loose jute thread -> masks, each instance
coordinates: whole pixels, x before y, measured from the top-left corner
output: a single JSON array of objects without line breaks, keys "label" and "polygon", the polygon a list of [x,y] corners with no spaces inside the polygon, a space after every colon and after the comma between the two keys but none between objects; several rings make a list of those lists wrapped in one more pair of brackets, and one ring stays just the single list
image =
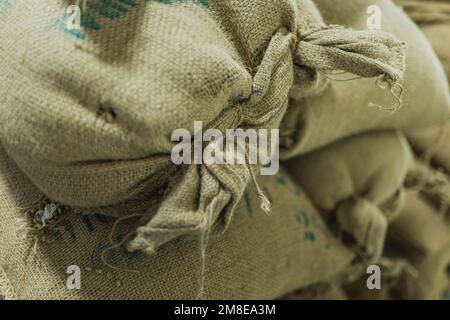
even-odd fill
[{"label": "loose jute thread", "polygon": [[377,78],[376,82],[377,86],[385,90],[389,89],[390,92],[393,97],[397,100],[397,104],[395,106],[391,107],[384,107],[379,105],[372,102],[369,103],[369,107],[375,107],[381,110],[395,113],[401,109],[403,105],[403,99],[404,89],[402,85],[397,81],[392,82],[387,80],[385,76],[381,76]]},{"label": "loose jute thread", "polygon": [[130,219],[138,217],[143,217],[145,214],[134,214],[126,216],[117,219],[114,223],[109,236],[109,239],[111,246],[103,250],[101,254],[101,259],[104,264],[108,267],[114,270],[117,270],[125,272],[136,273],[140,273],[138,270],[126,269],[115,266],[111,264],[106,260],[105,255],[108,252],[119,248],[126,243],[129,238],[135,234],[135,230],[129,233],[119,242],[115,243],[114,239],[114,235],[117,228],[120,222]]},{"label": "loose jute thread", "polygon": [[215,197],[210,204],[208,209],[206,210],[204,218],[203,223],[202,233],[200,239],[200,260],[201,258],[200,280],[199,289],[195,300],[200,300],[204,297],[205,285],[205,278],[207,265],[206,264],[206,251],[209,240],[211,229],[211,225],[212,217],[218,198],[219,197]]},{"label": "loose jute thread", "polygon": [[257,181],[255,173],[249,162],[249,155],[247,151],[246,153],[246,161],[245,161],[247,169],[249,172],[251,179],[256,194],[261,201],[261,209],[268,215],[270,215],[271,211],[271,203],[261,188],[258,182]]},{"label": "loose jute thread", "polygon": [[[374,107],[381,110],[394,113],[398,111],[402,108],[403,104],[403,99],[404,89],[402,85],[398,81],[390,82],[386,80],[384,75],[378,76],[375,82],[377,86],[384,90],[389,90],[391,94],[397,102],[395,106],[389,107],[384,107],[373,102],[369,102],[368,107]],[[336,75],[340,75],[349,73],[345,71],[339,72],[330,72],[330,73],[318,71],[318,73],[325,77],[327,79],[331,81],[340,82],[345,82],[357,80],[365,78],[361,76],[357,76],[345,79],[333,78],[330,76]]]}]

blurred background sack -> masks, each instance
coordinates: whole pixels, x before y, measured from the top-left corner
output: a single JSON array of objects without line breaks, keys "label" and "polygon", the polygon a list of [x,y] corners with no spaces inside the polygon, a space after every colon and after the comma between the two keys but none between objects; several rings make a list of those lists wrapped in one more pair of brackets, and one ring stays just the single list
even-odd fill
[{"label": "blurred background sack", "polygon": [[374,132],[362,134],[341,140],[331,145],[286,162],[287,169],[310,197],[314,204],[320,209],[336,217],[339,228],[348,233],[356,240],[357,246],[361,247],[371,261],[376,261],[380,258],[384,244],[388,221],[392,220],[401,209],[403,205],[403,184],[413,159],[412,153],[406,140],[401,133],[393,131],[389,132]]}]

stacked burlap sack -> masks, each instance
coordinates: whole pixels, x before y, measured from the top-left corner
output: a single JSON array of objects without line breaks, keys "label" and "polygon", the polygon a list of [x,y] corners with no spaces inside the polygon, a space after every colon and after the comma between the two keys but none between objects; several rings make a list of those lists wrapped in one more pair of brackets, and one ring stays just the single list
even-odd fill
[{"label": "stacked burlap sack", "polygon": [[[335,219],[339,231],[350,236],[350,244],[360,258],[361,267],[345,284],[349,297],[355,299],[394,299],[398,298],[441,299],[448,291],[448,267],[450,262],[447,251],[450,246],[446,231],[433,233],[433,229],[447,230],[448,224],[445,218],[450,202],[450,189],[447,180],[428,174],[422,179],[413,160],[410,143],[418,156],[429,162],[431,156],[443,167],[449,166],[446,145],[449,135],[444,124],[448,122],[448,85],[440,63],[421,32],[394,3],[383,1],[374,2],[356,1],[352,4],[336,1],[316,0],[316,4],[327,22],[359,27],[368,22],[364,9],[371,5],[379,5],[381,16],[381,29],[395,32],[402,39],[407,39],[407,59],[404,85],[403,108],[411,112],[411,108],[425,108],[417,114],[426,118],[428,113],[432,113],[436,124],[423,129],[420,120],[409,121],[410,127],[400,127],[410,141],[397,132],[397,142],[393,132],[389,142],[389,132],[376,134],[375,130],[383,129],[387,122],[377,122],[367,109],[359,115],[358,106],[366,105],[368,101],[375,101],[379,97],[360,81],[332,82],[329,89],[317,97],[307,98],[290,95],[294,103],[306,108],[291,112],[294,117],[304,124],[300,136],[313,138],[322,136],[326,143],[338,136],[338,130],[351,132],[353,126],[344,126],[340,123],[354,118],[354,128],[365,124],[370,133],[355,135],[317,149],[300,140],[297,144],[300,148],[312,149],[310,153],[287,161],[287,169],[303,187],[317,207]],[[416,232],[407,233],[405,241],[410,247],[393,250],[398,244],[393,234],[424,226],[404,212],[420,212],[426,217],[433,210],[424,210],[408,194],[419,188],[422,194],[435,203],[434,223],[422,231],[423,237],[419,242],[435,239],[436,247],[426,249],[422,256],[414,261],[409,253],[414,245],[410,239]],[[382,272],[382,290],[368,290],[366,268],[370,264],[380,265]],[[425,70],[420,65],[423,60],[432,61]],[[436,99],[428,95],[429,91],[438,92],[440,98]],[[427,81],[431,82],[427,93],[421,91]],[[394,121],[397,113],[385,116],[388,121]],[[353,111],[343,114],[338,114],[347,107]],[[330,106],[334,107],[335,113],[328,112]],[[408,121],[404,115],[400,121]],[[388,228],[391,236],[387,241]],[[314,123],[310,119],[319,119]]]},{"label": "stacked burlap sack", "polygon": [[450,140],[448,125],[422,130],[409,134],[409,140],[416,153],[416,160],[409,172],[405,184],[409,191],[405,202],[405,206],[398,218],[392,224],[388,242],[392,248],[391,255],[397,258],[404,259],[415,269],[415,276],[403,283],[398,283],[393,287],[397,295],[404,298],[421,299],[449,299],[450,287],[450,164],[448,156],[448,144]]},{"label": "stacked burlap sack", "polygon": [[[321,287],[335,288],[360,276],[366,264],[380,262],[389,222],[402,211],[405,198],[403,184],[414,158],[403,133],[444,123],[450,116],[449,89],[442,66],[425,37],[404,12],[390,1],[299,0],[121,1],[88,1],[82,13],[82,30],[67,30],[65,11],[69,2],[44,0],[37,6],[21,1],[12,1],[0,20],[0,129],[1,153],[0,170],[1,285],[6,296],[21,299],[55,298],[98,299],[278,298],[300,288],[302,296],[320,296]],[[280,129],[281,155],[294,182],[285,174],[253,180],[261,168],[257,165],[196,164],[176,166],[169,157],[175,144],[170,136],[179,127],[192,132],[194,121],[202,121],[206,129]],[[66,286],[67,266],[76,265],[82,267],[82,289],[72,291]],[[382,8],[382,30],[367,30],[367,6],[375,4]]]},{"label": "stacked burlap sack", "polygon": [[[402,277],[397,277],[397,282],[386,286],[385,290],[377,294],[377,298],[449,299],[450,287],[450,241],[449,234],[450,222],[449,218],[450,192],[449,176],[450,170],[450,159],[448,145],[450,141],[449,121],[443,125],[438,125],[408,132],[408,139],[415,152],[417,160],[409,172],[406,184],[410,190],[405,201],[406,205],[399,217],[392,223],[388,241],[389,255],[395,259],[400,259],[408,265],[409,275],[405,277],[406,273],[402,273]],[[450,17],[450,1],[399,0],[397,1],[408,14],[420,27],[431,43],[445,68],[448,78],[450,78],[450,51],[448,47],[448,37]],[[364,279],[357,286],[353,285],[349,290],[352,298],[375,298],[374,293],[370,294],[364,287]]]},{"label": "stacked burlap sack", "polygon": [[[415,270],[415,275],[392,286],[393,292],[386,291],[383,298],[397,297],[419,299],[449,299],[450,287],[450,254],[449,221],[450,189],[449,179],[450,167],[450,161],[448,145],[450,141],[449,122],[443,124],[432,126],[428,128],[409,131],[407,137],[415,152],[416,158],[415,163],[408,174],[406,185],[409,191],[405,201],[406,205],[399,217],[393,222],[389,235],[388,245],[390,249],[390,255],[396,258],[403,259]],[[450,19],[450,1],[414,0],[397,0],[397,2],[413,21],[417,23],[435,50],[450,79],[450,51],[448,47]]]},{"label": "stacked burlap sack", "polygon": [[[398,217],[394,219],[390,226],[384,257],[380,260],[383,274],[381,290],[367,290],[367,275],[350,284],[346,284],[346,292],[351,299],[441,299],[448,300],[450,289],[450,223],[441,210],[441,205],[431,194],[436,195],[435,191],[430,193],[429,185],[436,183],[434,170],[420,162],[419,174],[416,168],[410,172],[407,183],[409,189],[405,196],[405,205]],[[427,185],[426,189],[422,188]]]}]

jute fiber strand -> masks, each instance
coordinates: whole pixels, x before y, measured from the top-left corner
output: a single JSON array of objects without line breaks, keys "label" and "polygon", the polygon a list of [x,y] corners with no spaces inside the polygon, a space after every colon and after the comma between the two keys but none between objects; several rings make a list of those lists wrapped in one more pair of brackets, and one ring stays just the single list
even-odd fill
[{"label": "jute fiber strand", "polygon": [[358,246],[364,248],[364,254],[371,260],[376,261],[381,255],[385,239],[388,222],[393,219],[403,206],[403,182],[412,163],[412,153],[406,140],[401,133],[388,131],[362,134],[341,140],[331,145],[299,157],[287,161],[286,168],[303,188],[317,207],[322,210],[336,216],[339,227],[344,231],[352,235]]},{"label": "jute fiber strand", "polygon": [[417,277],[413,283],[414,285],[411,298],[418,299],[443,299],[446,291],[450,286],[448,272],[448,268],[450,264],[450,225],[443,220],[435,209],[423,198],[414,191],[408,191],[407,198],[405,206],[401,213],[393,222],[390,227],[389,236],[396,245],[400,254],[406,256],[418,272]]},{"label": "jute fiber strand", "polygon": [[[321,71],[323,75],[332,80],[323,94],[302,98],[292,94],[288,110],[281,126],[281,137],[282,157],[286,158],[315,149],[344,137],[367,131],[393,128],[408,129],[421,128],[445,122],[450,116],[450,101],[448,85],[443,68],[427,40],[419,29],[402,10],[390,1],[380,0],[371,1],[367,0],[348,1],[344,0],[318,0],[314,1],[326,24],[337,24],[356,29],[366,28],[369,17],[367,13],[368,6],[379,5],[381,17],[381,29],[387,32],[391,32],[406,43],[406,68],[401,86],[391,85],[372,79],[356,79],[353,74]],[[390,54],[386,51],[385,60],[398,61],[398,55]],[[356,46],[371,47],[360,40]],[[392,94],[385,93],[392,90]]]},{"label": "jute fiber strand", "polygon": [[[313,6],[312,2],[287,0],[135,1],[131,2],[113,1],[106,2],[88,1],[81,18],[82,30],[67,30],[65,13],[67,3],[50,0],[25,2],[15,0],[0,22],[0,98],[0,139],[7,152],[30,179],[46,196],[57,202],[80,209],[123,217],[139,212],[146,212],[129,246],[129,250],[144,250],[151,254],[161,245],[182,235],[202,235],[214,225],[216,230],[224,230],[231,220],[232,214],[242,196],[254,166],[234,165],[196,165],[176,166],[171,163],[169,155],[175,144],[170,138],[174,129],[184,128],[192,132],[193,121],[203,121],[204,129],[263,128],[277,128],[287,108],[289,91],[294,81],[294,61],[311,70],[344,69],[363,77],[384,77],[391,82],[400,81],[402,73],[402,43],[393,35],[377,31],[352,31],[333,26],[316,27],[320,22],[305,24],[304,16],[315,17],[314,12],[306,14]],[[150,210],[150,197],[158,193],[161,200],[157,209]],[[335,33],[339,41],[326,44]],[[368,47],[356,44],[364,38]],[[342,40],[349,46],[339,46]]]},{"label": "jute fiber strand", "polygon": [[[258,197],[249,189],[235,210],[235,216],[227,232],[219,237],[211,236],[203,261],[200,240],[184,241],[176,240],[162,247],[155,255],[149,256],[141,252],[129,253],[124,245],[105,252],[112,245],[109,241],[111,229],[116,219],[99,214],[91,215],[64,215],[59,223],[47,231],[46,242],[39,246],[33,254],[33,239],[25,238],[20,221],[25,218],[23,208],[32,206],[42,195],[2,151],[0,155],[0,244],[0,265],[5,271],[4,277],[11,283],[18,299],[194,299],[198,297],[209,299],[274,299],[293,291],[317,283],[335,282],[352,261],[354,254],[339,242],[326,227],[317,211],[304,193],[283,170],[277,176],[261,177],[259,183],[272,202],[273,213],[269,216],[260,209]],[[69,290],[66,285],[69,276],[66,272],[69,265],[78,265],[81,270],[81,290]],[[113,239],[116,244],[135,227],[133,221],[127,219],[117,226]],[[107,263],[122,270],[112,269],[103,263],[102,252]]]}]

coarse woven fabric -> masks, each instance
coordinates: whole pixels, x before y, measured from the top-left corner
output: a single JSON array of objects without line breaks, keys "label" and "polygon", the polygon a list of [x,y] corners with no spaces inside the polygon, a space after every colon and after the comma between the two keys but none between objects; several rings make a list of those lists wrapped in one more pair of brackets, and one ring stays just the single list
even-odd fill
[{"label": "coarse woven fabric", "polygon": [[[353,1],[339,0],[316,0],[314,1],[326,24],[337,24],[356,29],[366,28],[369,16],[366,9],[373,4],[380,8],[382,30],[390,32],[406,42],[406,67],[403,83],[402,108],[396,112],[387,112],[381,108],[394,109],[399,105],[395,98],[377,85],[373,79],[365,79],[344,81],[355,77],[348,74],[324,73],[329,78],[341,80],[331,82],[326,91],[319,95],[299,99],[291,92],[291,99],[287,113],[281,125],[281,137],[282,157],[287,158],[316,149],[344,137],[367,131],[390,129],[390,128],[410,130],[446,122],[450,116],[450,99],[448,85],[443,69],[431,46],[420,30],[399,7],[390,1],[382,0],[357,0]],[[400,95],[400,87],[393,89],[394,94]],[[368,108],[371,103],[375,104]]]},{"label": "coarse woven fabric", "polygon": [[[124,246],[105,253],[106,261],[115,267],[140,271],[139,274],[110,269],[102,262],[101,253],[110,246],[108,239],[115,219],[101,215],[68,215],[60,223],[61,230],[47,235],[48,242],[40,242],[37,247],[36,254],[32,254],[33,238],[23,238],[20,221],[24,216],[24,208],[30,206],[42,195],[20,171],[5,153],[0,151],[0,265],[5,271],[3,279],[11,283],[18,299],[196,299],[201,283],[202,260],[199,239],[187,241],[174,241],[162,247],[156,255],[148,256],[141,252],[129,253]],[[352,261],[354,254],[338,241],[336,237],[328,230],[317,211],[300,188],[299,188],[283,170],[276,176],[262,177],[259,182],[272,202],[273,210],[272,215],[267,215],[260,209],[257,197],[251,192],[247,191],[237,210],[228,232],[219,237],[212,236],[207,243],[206,250],[203,299],[275,299],[300,288],[319,282],[334,282]],[[81,267],[81,290],[70,290],[65,286],[69,275],[65,272],[71,264]],[[118,241],[134,228],[131,220],[121,222],[113,238]]]},{"label": "coarse woven fabric", "polygon": [[285,165],[296,181],[300,183],[315,205],[320,209],[331,214],[336,215],[338,223],[343,230],[351,234],[359,245],[366,248],[366,252],[372,260],[377,260],[381,256],[386,234],[387,225],[399,212],[403,205],[403,183],[412,164],[413,155],[405,138],[400,132],[387,131],[385,132],[371,132],[347,138],[328,146],[299,157],[287,161]]},{"label": "coarse woven fabric", "polygon": [[396,245],[398,254],[407,258],[418,271],[418,275],[413,283],[412,299],[446,299],[447,291],[450,287],[450,282],[448,276],[448,268],[450,264],[450,224],[445,222],[435,209],[423,198],[416,191],[408,191],[406,204],[400,215],[394,220],[390,227],[389,236]]},{"label": "coarse woven fabric", "polygon": [[[133,214],[132,207],[147,213],[129,246],[129,250],[144,250],[151,254],[161,245],[179,236],[203,233],[214,225],[217,230],[223,231],[230,221],[234,210],[245,190],[250,173],[248,166],[198,165],[175,166],[170,160],[170,153],[175,144],[170,138],[175,129],[184,128],[192,132],[193,121],[202,121],[205,128],[227,129],[242,128],[277,128],[287,108],[289,91],[294,81],[294,60],[311,70],[344,68],[361,76],[382,76],[391,82],[401,79],[404,66],[397,63],[403,59],[402,42],[390,34],[378,31],[346,31],[339,27],[318,27],[302,23],[305,12],[314,6],[310,1],[275,0],[145,1],[88,1],[81,20],[82,30],[68,30],[65,13],[67,2],[44,0],[38,3],[11,0],[9,9],[0,18],[0,113],[0,139],[7,152],[37,187],[51,199],[76,208],[118,216]],[[158,208],[151,210],[147,200],[157,193],[164,194]],[[349,46],[324,43],[336,32]],[[367,46],[355,45],[361,39],[367,39]],[[316,60],[316,56],[324,54],[324,60]]]}]

